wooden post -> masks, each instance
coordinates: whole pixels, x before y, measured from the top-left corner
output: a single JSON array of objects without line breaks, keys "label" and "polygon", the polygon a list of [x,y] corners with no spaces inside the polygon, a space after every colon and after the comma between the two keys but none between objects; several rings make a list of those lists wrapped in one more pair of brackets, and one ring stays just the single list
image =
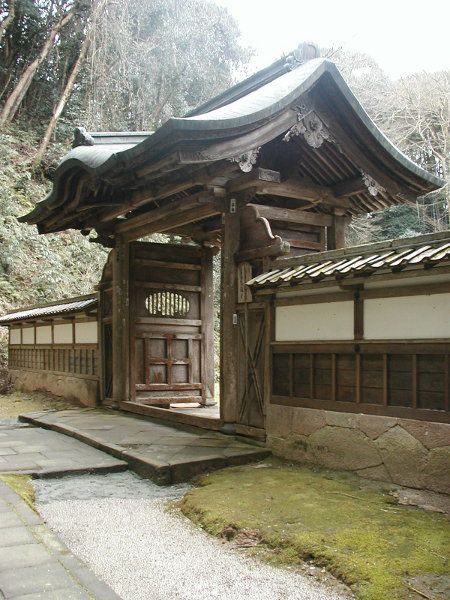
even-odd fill
[{"label": "wooden post", "polygon": [[345,240],[346,228],[350,218],[340,214],[335,214],[333,218],[333,222],[332,226],[327,228],[327,250],[332,250],[346,247],[345,246]]},{"label": "wooden post", "polygon": [[127,401],[129,397],[129,287],[129,242],[124,242],[121,236],[117,236],[114,250],[113,261],[113,325],[112,329],[113,345],[113,406],[118,407],[120,402]]},{"label": "wooden post", "polygon": [[233,423],[237,421],[238,406],[237,385],[238,363],[238,349],[237,296],[237,268],[235,260],[235,254],[239,250],[240,236],[240,227],[239,206],[237,201],[229,198],[228,211],[223,214],[222,230],[221,279],[221,332],[220,355],[221,367],[220,390],[220,408],[221,418],[226,422]]},{"label": "wooden post", "polygon": [[201,271],[201,285],[202,289],[201,298],[202,343],[201,352],[201,378],[203,383],[202,404],[206,405],[210,405],[214,403],[214,317],[214,307],[213,303],[214,299],[213,274],[213,249],[205,247],[202,248]]},{"label": "wooden post", "polygon": [[274,339],[275,303],[273,295],[265,304],[264,315],[265,322],[264,337],[264,366],[263,385],[264,407],[264,417],[267,413],[271,398],[272,392],[272,366],[271,343]]}]

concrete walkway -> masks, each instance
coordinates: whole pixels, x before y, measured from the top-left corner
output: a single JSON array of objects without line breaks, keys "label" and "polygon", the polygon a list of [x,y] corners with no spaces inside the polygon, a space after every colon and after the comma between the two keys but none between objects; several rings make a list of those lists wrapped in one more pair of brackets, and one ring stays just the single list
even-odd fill
[{"label": "concrete walkway", "polygon": [[119,596],[89,570],[84,563],[77,559],[61,541],[46,526],[40,517],[16,494],[5,484],[0,481],[0,598],[19,600],[120,600]]},{"label": "concrete walkway", "polygon": [[127,470],[127,463],[62,434],[33,427],[12,425],[0,426],[0,472],[18,472],[32,475],[36,477],[56,477],[67,474],[102,473]]},{"label": "concrete walkway", "polygon": [[195,475],[209,470],[261,460],[271,454],[265,448],[216,432],[185,425],[171,425],[160,421],[110,410],[75,408],[70,410],[26,414],[19,417],[20,421],[26,422],[71,436],[105,452],[128,463],[131,469],[142,476],[154,479],[162,484],[186,481]]}]

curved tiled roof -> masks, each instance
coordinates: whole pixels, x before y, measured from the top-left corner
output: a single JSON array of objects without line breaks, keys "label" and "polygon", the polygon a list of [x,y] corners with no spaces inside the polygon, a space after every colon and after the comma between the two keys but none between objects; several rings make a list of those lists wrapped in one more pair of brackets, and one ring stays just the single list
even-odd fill
[{"label": "curved tiled roof", "polygon": [[40,318],[51,316],[55,316],[61,314],[74,313],[93,309],[97,307],[97,294],[91,294],[83,297],[65,299],[55,303],[28,308],[11,311],[0,317],[0,325],[7,325],[14,322]]},{"label": "curved tiled roof", "polygon": [[[32,212],[20,220],[45,225],[46,219],[68,201],[66,181],[68,174],[86,173],[109,182],[122,173],[130,179],[135,187],[140,183],[129,175],[139,167],[156,163],[163,157],[184,147],[197,148],[197,155],[190,162],[211,162],[231,157],[226,152],[217,149],[217,144],[261,130],[283,112],[296,106],[303,95],[311,91],[316,93],[318,85],[323,86],[332,98],[344,102],[365,132],[372,146],[380,168],[390,172],[398,170],[396,177],[414,197],[441,187],[445,182],[424,170],[413,162],[386,138],[366,113],[343,79],[334,63],[326,59],[317,57],[291,70],[280,64],[271,76],[261,76],[261,85],[254,76],[250,87],[247,83],[251,78],[241,84],[242,89],[251,89],[243,95],[239,95],[239,85],[234,87],[234,93],[214,107],[214,102],[205,105],[203,112],[180,118],[171,118],[153,133],[141,131],[134,135],[127,133],[91,134],[90,145],[76,147],[68,153],[56,170],[53,189],[44,201],[38,204]],[[368,194],[366,201],[359,207],[355,204],[354,213],[381,208]],[[205,150],[210,145],[216,145],[211,158]],[[255,132],[253,147],[262,143]],[[186,161],[181,161],[175,169],[185,167]],[[74,215],[74,227],[80,216]],[[347,171],[355,165],[350,161]]]},{"label": "curved tiled roof", "polygon": [[374,274],[390,272],[396,273],[405,269],[420,268],[430,268],[438,264],[450,261],[450,231],[438,235],[432,234],[415,238],[395,240],[326,252],[322,252],[289,260],[289,265],[285,267],[281,266],[264,273],[250,280],[247,284],[253,288],[292,286],[327,281],[331,282],[356,277],[368,277]]}]

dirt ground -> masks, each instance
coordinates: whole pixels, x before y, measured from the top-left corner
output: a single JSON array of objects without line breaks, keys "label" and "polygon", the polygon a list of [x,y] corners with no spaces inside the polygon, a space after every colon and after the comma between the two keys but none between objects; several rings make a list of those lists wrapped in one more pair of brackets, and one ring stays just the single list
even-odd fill
[{"label": "dirt ground", "polygon": [[60,410],[73,407],[74,405],[57,396],[42,392],[36,392],[28,393],[13,391],[11,393],[5,394],[0,394],[0,419],[8,419],[17,417],[21,413],[53,409]]}]

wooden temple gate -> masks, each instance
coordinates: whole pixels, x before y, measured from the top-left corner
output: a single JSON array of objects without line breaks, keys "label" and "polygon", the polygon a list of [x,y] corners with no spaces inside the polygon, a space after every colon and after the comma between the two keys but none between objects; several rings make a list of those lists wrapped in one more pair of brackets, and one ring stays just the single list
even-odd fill
[{"label": "wooden temple gate", "polygon": [[[112,250],[100,286],[100,315],[103,357],[102,397],[116,406],[126,408],[194,399],[204,403],[213,396],[212,253],[221,251],[221,420],[243,433],[264,434],[264,412],[269,400],[269,357],[264,352],[273,338],[273,312],[270,301],[256,303],[244,283],[287,258],[345,246],[345,227],[352,217],[408,202],[442,186],[444,182],[409,161],[381,133],[363,110],[333,63],[318,56],[318,50],[306,44],[181,118],[171,118],[155,132],[88,132],[78,128],[72,149],[56,170],[53,191],[22,220],[37,225],[41,234],[75,228]],[[179,236],[186,245],[163,247],[138,241],[158,232]]]}]

